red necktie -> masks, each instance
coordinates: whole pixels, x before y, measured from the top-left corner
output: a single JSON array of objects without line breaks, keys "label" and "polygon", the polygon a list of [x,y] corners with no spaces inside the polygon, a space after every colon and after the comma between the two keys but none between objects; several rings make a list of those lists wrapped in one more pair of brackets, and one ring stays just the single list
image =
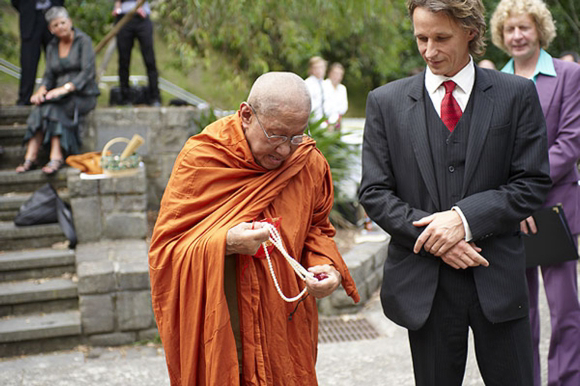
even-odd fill
[{"label": "red necktie", "polygon": [[457,102],[453,96],[452,93],[456,85],[453,81],[447,81],[443,83],[445,90],[445,95],[442,101],[441,106],[441,118],[443,122],[451,132],[453,131],[458,122],[462,115],[461,109]]}]

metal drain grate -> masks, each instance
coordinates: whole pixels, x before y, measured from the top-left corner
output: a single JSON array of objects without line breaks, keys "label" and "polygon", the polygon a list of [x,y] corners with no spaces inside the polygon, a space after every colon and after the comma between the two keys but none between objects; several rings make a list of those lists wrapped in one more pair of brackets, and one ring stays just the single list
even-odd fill
[{"label": "metal drain grate", "polygon": [[328,317],[330,318],[320,318],[318,334],[319,343],[328,343],[374,339],[379,337],[378,333],[370,323],[364,318]]}]

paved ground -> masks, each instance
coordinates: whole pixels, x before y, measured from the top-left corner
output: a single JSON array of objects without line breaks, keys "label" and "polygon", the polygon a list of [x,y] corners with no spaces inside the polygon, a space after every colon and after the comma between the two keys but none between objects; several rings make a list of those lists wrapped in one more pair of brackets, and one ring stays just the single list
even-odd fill
[{"label": "paved ground", "polygon": [[[154,345],[149,346],[131,346],[116,348],[99,348],[93,349],[81,348],[71,351],[25,357],[0,361],[0,386],[72,386],[95,385],[120,386],[158,386],[169,385],[162,348]],[[350,342],[320,344],[317,371],[320,386],[383,385],[410,386],[414,384],[406,331],[390,322],[383,316],[377,293],[361,312],[355,316],[366,318],[380,334],[378,339]],[[483,385],[473,354],[473,349],[471,344],[464,385]],[[549,318],[544,296],[541,300],[543,335],[541,349],[544,353],[544,369],[547,346],[546,338],[549,334]]]},{"label": "paved ground", "polygon": [[[95,385],[118,386],[169,386],[163,351],[159,346],[152,345],[92,349],[82,348],[72,351],[24,357],[15,359],[0,360],[0,386],[74,386]],[[320,386],[351,386],[355,385],[386,386],[414,386],[411,359],[406,330],[397,326],[383,316],[377,293],[366,306],[356,317],[366,318],[380,334],[378,339],[349,342],[320,344],[317,369]],[[550,329],[548,312],[543,292],[541,298],[542,332],[541,347],[544,373],[542,379],[546,379],[545,369]],[[473,352],[473,346],[471,343],[464,385],[484,385],[479,374]],[[362,128],[363,120],[345,120],[345,127]],[[350,139],[350,143],[360,143],[360,133],[355,133]]]}]

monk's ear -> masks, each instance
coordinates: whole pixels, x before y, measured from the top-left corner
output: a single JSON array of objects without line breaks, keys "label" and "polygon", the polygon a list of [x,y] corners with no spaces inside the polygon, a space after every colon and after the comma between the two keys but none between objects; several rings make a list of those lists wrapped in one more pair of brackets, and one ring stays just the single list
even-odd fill
[{"label": "monk's ear", "polygon": [[240,106],[239,112],[241,119],[243,123],[248,124],[250,123],[250,119],[252,115],[252,111],[250,107],[247,103],[248,102],[242,102]]}]

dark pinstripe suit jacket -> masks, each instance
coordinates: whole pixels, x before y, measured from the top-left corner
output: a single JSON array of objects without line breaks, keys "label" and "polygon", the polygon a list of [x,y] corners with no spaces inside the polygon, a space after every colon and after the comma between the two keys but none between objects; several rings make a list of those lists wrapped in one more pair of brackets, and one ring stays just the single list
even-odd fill
[{"label": "dark pinstripe suit jacket", "polygon": [[[476,68],[476,80],[469,103],[474,103],[469,132],[462,197],[454,204],[461,208],[470,226],[475,243],[483,249],[482,255],[490,262],[490,266],[473,268],[477,291],[484,314],[493,323],[524,317],[528,312],[527,289],[524,275],[525,263],[524,249],[519,231],[519,222],[541,206],[550,187],[545,121],[533,82],[520,77]],[[385,315],[398,324],[411,329],[419,329],[428,317],[437,285],[441,260],[423,251],[418,255],[411,250],[422,229],[413,226],[412,222],[432,213],[450,209],[437,207],[440,201],[427,131],[425,107],[431,100],[424,101],[424,73],[390,83],[371,91],[367,100],[362,160],[363,173],[359,197],[369,216],[392,236],[384,271],[381,298]]]}]

